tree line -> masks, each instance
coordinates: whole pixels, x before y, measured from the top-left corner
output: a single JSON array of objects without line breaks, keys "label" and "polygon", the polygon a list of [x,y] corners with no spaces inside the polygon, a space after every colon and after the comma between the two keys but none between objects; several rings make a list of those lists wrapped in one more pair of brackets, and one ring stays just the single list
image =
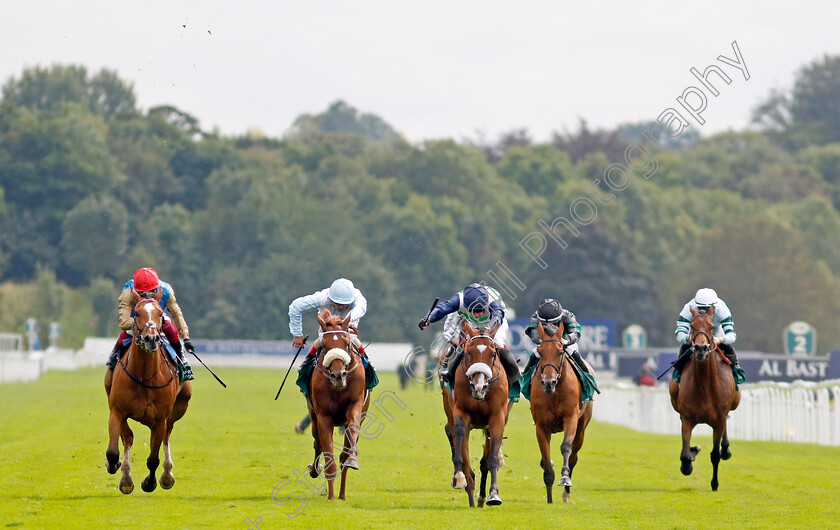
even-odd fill
[{"label": "tree line", "polygon": [[535,142],[524,128],[494,138],[426,140],[412,145],[384,120],[337,100],[321,114],[300,116],[281,138],[269,138],[256,129],[232,138],[202,129],[199,119],[173,106],[138,109],[132,85],[107,69],[91,74],[81,65],[34,67],[4,82],[0,110],[0,329],[18,332],[29,317],[63,322],[68,345],[78,346],[83,336],[116,334],[116,294],[137,267],[152,266],[173,285],[195,338],[289,340],[287,309],[293,298],[326,287],[335,277],[350,277],[370,300],[361,330],[364,340],[428,342],[415,326],[435,297],[445,298],[474,280],[494,284],[487,274],[502,261],[523,285],[504,301],[521,317],[531,313],[541,298],[554,297],[582,318],[613,318],[622,327],[634,323],[645,326],[654,345],[672,345],[675,315],[699,286],[713,286],[733,310],[741,350],[781,351],[782,329],[793,320],[807,320],[819,330],[820,350],[840,346],[834,320],[840,309],[840,120],[834,96],[840,89],[840,57],[824,56],[801,69],[791,90],[774,92],[754,110],[754,127],[703,138],[693,130],[672,141],[665,135],[658,137],[655,176],[635,179],[564,247],[549,245],[541,257],[551,266],[541,269],[521,247],[522,239],[557,217],[636,142],[651,123],[622,124],[613,130],[592,130],[585,121],[543,143]]}]

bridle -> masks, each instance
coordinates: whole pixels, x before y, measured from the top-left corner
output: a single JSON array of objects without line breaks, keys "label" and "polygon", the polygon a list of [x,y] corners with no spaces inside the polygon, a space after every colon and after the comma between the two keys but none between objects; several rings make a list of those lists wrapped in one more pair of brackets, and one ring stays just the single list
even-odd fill
[{"label": "bridle", "polygon": [[[543,375],[544,370],[548,367],[554,368],[557,373],[557,379],[561,379],[563,374],[563,368],[565,365],[564,359],[567,355],[565,347],[561,347],[561,353],[559,362],[561,366],[560,369],[552,363],[541,363],[539,374],[540,379]],[[564,346],[561,339],[545,339],[541,341],[540,345],[549,342],[557,342],[561,343],[561,346]],[[539,352],[539,347],[537,349]]]},{"label": "bridle", "polygon": [[[498,351],[495,344],[495,339],[489,335],[481,333],[477,335],[471,336],[466,340],[463,347],[465,355],[462,363],[464,372],[466,376],[469,364],[470,365],[474,364],[471,362],[467,365],[466,361],[470,356],[469,347],[473,340],[481,338],[489,340],[492,353],[488,366],[492,369],[498,356]],[[496,375],[488,379],[487,383],[488,385],[498,379],[502,371],[497,371]]]},{"label": "bridle", "polygon": [[[158,385],[150,385],[146,383],[157,375],[157,371],[149,377],[145,378],[140,378],[132,374],[128,369],[126,363],[121,356],[119,359],[119,363],[128,377],[133,381],[143,387],[149,389],[159,389],[168,387],[176,376],[176,372],[164,353],[161,353],[162,340],[161,335],[161,330],[158,330],[153,341],[154,349],[151,350],[147,348],[147,343],[140,337],[140,329],[137,324],[137,306],[143,303],[154,302],[159,308],[159,304],[154,299],[143,299],[135,305],[133,324],[133,332],[134,336],[133,341],[136,345],[145,351],[150,354],[157,352],[161,354],[170,373],[170,378],[164,384]],[[130,359],[132,349],[129,349],[125,359]],[[154,322],[148,322],[146,328],[150,323],[154,328],[158,328]]]},{"label": "bridle", "polygon": [[[360,361],[353,364],[353,358],[356,357],[361,361],[361,357],[351,346],[352,342],[349,331],[345,330],[330,330],[322,332],[322,336],[331,335],[342,335],[345,340],[345,345],[342,349],[350,355],[352,367],[348,369],[345,369],[345,375],[348,375],[362,364]],[[323,359],[330,348],[323,347],[316,364],[318,369],[323,375],[329,379],[331,379],[331,373],[323,367]]]},{"label": "bridle", "polygon": [[[692,354],[696,352],[707,353],[710,351],[715,349],[714,339],[710,333],[704,330],[697,330],[694,334],[689,336],[689,342],[690,346],[689,350]],[[700,345],[696,344],[696,339],[701,335],[706,337],[708,343]],[[705,313],[698,313],[698,316],[703,315],[707,318],[713,318]],[[697,319],[697,316],[693,317]]]}]

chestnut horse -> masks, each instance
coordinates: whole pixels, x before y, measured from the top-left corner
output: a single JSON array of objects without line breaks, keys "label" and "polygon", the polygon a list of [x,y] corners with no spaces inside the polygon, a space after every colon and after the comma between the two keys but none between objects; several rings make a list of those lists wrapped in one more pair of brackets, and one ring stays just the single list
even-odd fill
[{"label": "chestnut horse", "polygon": [[[466,339],[464,356],[460,365],[455,368],[450,414],[448,414],[448,427],[454,441],[452,455],[454,473],[451,485],[457,489],[464,488],[468,495],[470,507],[474,507],[475,475],[470,465],[469,444],[469,432],[475,428],[482,429],[485,439],[483,454],[480,464],[481,478],[478,506],[483,507],[486,498],[487,505],[499,505],[503,502],[498,494],[497,473],[500,463],[500,449],[509,413],[508,400],[508,381],[506,373],[501,364],[493,337],[499,328],[498,324],[489,332],[484,329],[476,330],[465,321],[462,325],[462,331]],[[485,497],[487,474],[489,470],[491,477],[489,496]]]},{"label": "chestnut horse", "polygon": [[315,459],[309,468],[311,477],[316,478],[323,468],[319,464],[320,455],[324,455],[323,470],[328,483],[328,500],[334,500],[334,481],[337,475],[337,467],[333,451],[333,434],[335,426],[344,426],[345,442],[340,455],[341,481],[339,499],[344,500],[347,469],[358,469],[358,441],[361,424],[370,402],[370,395],[366,388],[366,376],[361,357],[350,333],[350,314],[345,319],[326,310],[317,317],[323,334],[319,340],[323,346],[316,362],[316,368],[312,373],[308,404],[314,441]]},{"label": "chestnut horse", "polygon": [[726,429],[728,412],[736,409],[740,402],[740,392],[736,387],[731,367],[714,341],[714,305],[707,311],[697,311],[691,307],[692,319],[690,325],[689,344],[690,360],[682,370],[681,381],[671,380],[669,388],[672,406],[680,415],[682,426],[681,472],[685,475],[690,475],[693,470],[693,462],[700,448],[690,444],[692,430],[697,424],[704,423],[713,428],[713,449],[710,456],[713,468],[713,475],[711,485],[713,492],[718,489],[718,467],[721,459],[726,460],[731,457]]},{"label": "chestnut horse", "polygon": [[[111,386],[106,388],[110,410],[109,425],[109,442],[106,452],[108,473],[113,474],[122,466],[122,477],[119,484],[120,491],[125,494],[131,493],[135,487],[130,474],[130,450],[133,444],[133,433],[126,420],[131,419],[149,427],[151,433],[149,455],[147,459],[149,474],[142,482],[142,489],[150,493],[158,486],[155,475],[159,462],[159,452],[162,443],[164,450],[163,472],[160,478],[161,488],[168,489],[174,485],[173,465],[169,441],[174,423],[185,414],[192,392],[189,380],[179,385],[178,370],[166,352],[162,331],[163,311],[156,299],[143,299],[134,291],[134,308],[133,341],[127,352],[119,360],[119,366],[114,368]],[[124,451],[121,463],[119,457],[118,437],[122,439]]]},{"label": "chestnut horse", "polygon": [[561,323],[558,330],[551,336],[544,329],[541,322],[538,322],[538,330],[542,341],[537,349],[540,355],[540,360],[531,382],[530,403],[531,412],[536,428],[536,435],[541,455],[540,465],[542,469],[548,503],[553,503],[552,489],[555,476],[550,445],[552,434],[563,431],[564,437],[561,447],[563,462],[561,478],[557,486],[564,486],[562,498],[565,503],[570,500],[571,476],[578,459],[578,453],[584,442],[585,430],[591,419],[593,411],[593,403],[589,401],[580,406],[582,388],[581,383],[575,373],[572,361],[567,354],[561,339],[564,329]]}]

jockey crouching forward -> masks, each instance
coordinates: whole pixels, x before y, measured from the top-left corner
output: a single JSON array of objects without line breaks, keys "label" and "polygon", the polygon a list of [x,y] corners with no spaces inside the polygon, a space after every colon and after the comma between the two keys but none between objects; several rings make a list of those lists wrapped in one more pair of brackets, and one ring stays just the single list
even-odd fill
[{"label": "jockey crouching forward", "polygon": [[[365,315],[367,308],[367,300],[349,279],[341,278],[334,281],[330,287],[296,299],[289,305],[290,330],[293,337],[293,346],[298,349],[304,345],[304,336],[302,322],[302,314],[327,309],[331,314],[345,317],[350,314],[350,332],[351,340],[362,356],[366,375],[366,386],[369,391],[378,383],[378,378],[374,369],[368,359],[363,346],[357,337],[359,321]],[[308,399],[309,381],[321,348],[321,331],[319,337],[313,344],[300,369],[297,384]],[[300,434],[310,423],[308,414],[294,429]]]},{"label": "jockey crouching forward", "polygon": [[[106,389],[110,390],[115,364],[128,348],[133,335],[134,315],[134,307],[132,291],[136,291],[141,298],[155,298],[164,311],[162,331],[177,355],[177,361],[182,381],[193,380],[194,376],[183,351],[185,347],[189,353],[195,351],[189,337],[189,330],[182,311],[176,299],[174,290],[170,284],[160,280],[156,271],[150,267],[144,267],[136,271],[132,279],[127,281],[118,299],[118,321],[121,332],[110,354],[106,364],[108,368],[105,378]],[[179,332],[183,342],[183,348],[179,338]]]},{"label": "jockey crouching forward", "polygon": [[503,304],[497,290],[474,282],[448,300],[440,303],[418,324],[422,331],[431,323],[448,316],[444,328],[444,336],[452,345],[441,365],[440,375],[449,385],[453,383],[455,370],[462,360],[464,352],[460,344],[460,330],[462,322],[467,321],[475,328],[484,327],[491,329],[498,323],[499,327],[493,339],[498,347],[500,361],[507,375],[509,387],[513,387],[520,377],[520,371],[513,354],[506,348],[505,341],[508,331],[508,324],[505,318]]},{"label": "jockey crouching forward", "polygon": [[[526,333],[533,343],[539,345],[541,341],[538,328],[538,323],[542,323],[544,329],[550,336],[554,334],[562,323],[564,331],[561,340],[567,353],[583,372],[593,376],[580,354],[578,344],[581,328],[577,321],[575,316],[570,310],[566,309],[555,299],[547,298],[540,302],[537,310],[531,316]],[[536,349],[531,355],[526,365],[521,371],[526,372],[533,366],[539,364],[539,354]],[[600,392],[596,386],[595,391]],[[594,375],[592,381],[594,382]]]}]

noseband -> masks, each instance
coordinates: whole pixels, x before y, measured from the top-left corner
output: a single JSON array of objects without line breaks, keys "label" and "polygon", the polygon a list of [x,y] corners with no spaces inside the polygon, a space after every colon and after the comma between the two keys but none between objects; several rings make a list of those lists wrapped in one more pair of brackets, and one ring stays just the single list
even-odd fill
[{"label": "noseband", "polygon": [[161,334],[162,330],[162,326],[159,328],[154,322],[148,322],[144,328],[149,326],[150,323],[155,328],[157,332],[154,339],[154,349],[147,349],[144,339],[141,336],[140,329],[137,323],[137,307],[142,304],[147,305],[154,302],[159,309],[159,304],[153,299],[143,299],[135,305],[133,319],[133,341],[145,351],[152,353],[158,350],[162,341]]},{"label": "noseband", "polygon": [[[344,335],[346,342],[346,344],[343,350],[350,356],[352,364],[353,357],[359,355],[353,351],[352,344],[349,331],[343,330],[331,330],[329,331],[324,331],[323,335],[333,334],[336,335]],[[331,379],[331,374],[323,365],[323,360],[328,351],[327,347],[323,347],[321,355],[316,364],[318,369],[323,375],[329,379]],[[362,363],[358,362],[353,365],[353,367],[346,371],[348,375]]]},{"label": "noseband", "polygon": [[[489,339],[493,350],[489,365],[492,375],[492,369],[499,351],[495,348],[495,342],[492,336],[484,334],[478,334],[480,335],[471,336],[466,342],[464,346],[465,358],[470,357],[469,348],[472,341],[480,338]],[[498,379],[500,372],[493,376],[488,378],[487,385]],[[467,366],[465,362],[461,362],[464,366],[464,372],[466,376],[469,367]],[[472,366],[472,361],[469,366]]]}]

